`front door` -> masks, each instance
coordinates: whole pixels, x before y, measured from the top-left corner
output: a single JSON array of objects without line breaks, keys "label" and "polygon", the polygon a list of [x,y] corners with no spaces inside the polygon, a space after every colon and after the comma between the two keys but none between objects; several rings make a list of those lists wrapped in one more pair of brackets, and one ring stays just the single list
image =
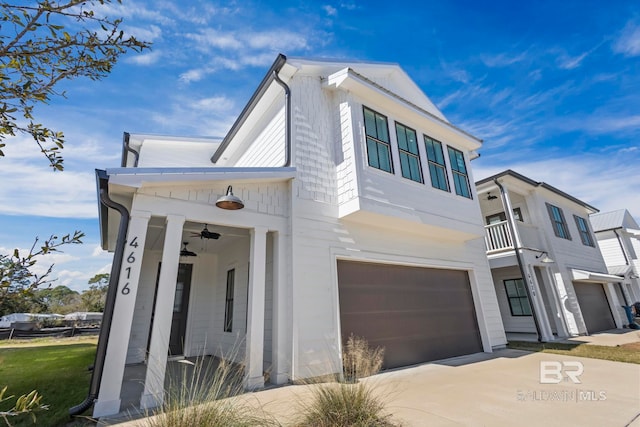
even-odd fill
[{"label": "front door", "polygon": [[184,342],[185,338],[188,309],[189,296],[192,271],[192,264],[179,264],[172,318],[171,330],[169,346],[169,353],[172,355],[180,355],[184,354]]},{"label": "front door", "polygon": [[[184,264],[180,263],[178,271],[176,288],[172,313],[172,319],[169,346],[169,355],[180,355],[184,354],[184,343],[186,331],[189,298],[192,270],[192,264]],[[149,338],[147,342],[147,353],[149,352],[149,348],[155,315],[155,310],[161,265],[161,262],[158,267],[158,271],[154,296],[153,307],[149,331]]]}]

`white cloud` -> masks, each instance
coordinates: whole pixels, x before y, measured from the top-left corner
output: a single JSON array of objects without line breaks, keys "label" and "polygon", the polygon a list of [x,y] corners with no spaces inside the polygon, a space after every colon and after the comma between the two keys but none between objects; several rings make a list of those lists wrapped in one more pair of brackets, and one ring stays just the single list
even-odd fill
[{"label": "white cloud", "polygon": [[140,65],[152,65],[157,63],[161,59],[162,55],[162,51],[158,50],[155,50],[148,53],[138,54],[133,55],[135,56],[129,56],[125,58],[126,62],[135,64]]},{"label": "white cloud", "polygon": [[527,52],[522,52],[517,54],[509,53],[502,53],[498,54],[490,55],[485,54],[480,56],[480,60],[488,67],[494,68],[495,67],[506,67],[525,60],[527,57]]},{"label": "white cloud", "polygon": [[337,14],[337,9],[334,7],[330,5],[323,5],[322,8],[328,16],[336,16]]},{"label": "white cloud", "polygon": [[149,42],[153,42],[157,40],[162,37],[162,30],[159,26],[155,25],[149,25],[148,27],[142,26],[129,26],[123,25],[122,29],[127,36],[132,36],[139,40]]},{"label": "white cloud", "polygon": [[629,22],[622,31],[620,35],[614,43],[612,47],[613,51],[628,57],[634,57],[640,55],[640,26],[633,22]]},{"label": "white cloud", "polygon": [[104,254],[108,252],[104,251],[100,245],[96,245],[93,250],[92,254],[91,255],[92,257],[96,257],[104,255]]},{"label": "white cloud", "polygon": [[574,69],[580,66],[583,60],[588,56],[590,52],[585,52],[580,55],[574,57],[567,55],[562,55],[557,58],[557,63],[558,67],[562,69],[569,70]]}]

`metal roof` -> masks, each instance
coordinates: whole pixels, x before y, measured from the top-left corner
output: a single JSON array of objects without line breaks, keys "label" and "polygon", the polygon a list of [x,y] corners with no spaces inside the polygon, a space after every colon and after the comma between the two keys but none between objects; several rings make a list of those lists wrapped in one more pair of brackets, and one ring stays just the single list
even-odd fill
[{"label": "metal roof", "polygon": [[592,227],[595,232],[615,229],[624,228],[638,229],[640,227],[631,215],[628,210],[624,209],[593,214],[590,217]]}]

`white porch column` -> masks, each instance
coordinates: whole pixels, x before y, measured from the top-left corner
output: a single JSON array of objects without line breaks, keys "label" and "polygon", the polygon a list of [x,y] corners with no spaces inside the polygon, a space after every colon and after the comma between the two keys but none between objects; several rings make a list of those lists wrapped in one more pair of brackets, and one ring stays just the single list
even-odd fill
[{"label": "white porch column", "polygon": [[247,316],[246,349],[245,364],[246,370],[246,387],[251,390],[264,387],[263,366],[265,298],[266,264],[266,238],[267,228],[257,227],[251,230],[250,261]]},{"label": "white porch column", "polygon": [[287,382],[289,378],[289,374],[288,365],[291,360],[287,350],[291,348],[287,344],[288,340],[287,327],[287,313],[291,312],[287,308],[287,295],[286,288],[287,284],[286,265],[286,246],[285,235],[281,231],[274,234],[274,267],[273,290],[272,329],[272,360],[273,366],[271,378],[275,384],[283,384]]},{"label": "white porch column", "polygon": [[120,396],[125,366],[127,352],[134,312],[143,255],[150,212],[131,211],[119,279],[117,286],[117,292],[103,370],[98,397],[94,406],[93,417],[99,417],[117,414],[120,410]]},{"label": "white porch column", "polygon": [[164,397],[164,383],[168,352],[173,307],[176,287],[183,227],[186,218],[178,215],[167,215],[165,238],[156,299],[155,312],[151,336],[150,347],[145,380],[145,388],[141,400],[141,408],[151,408],[162,404]]},{"label": "white porch column", "polygon": [[540,329],[541,339],[544,341],[553,341],[553,333],[549,323],[549,319],[540,289],[540,285],[537,280],[533,268],[529,263],[525,266],[527,277],[527,284],[531,292],[533,308],[537,315],[538,323]]}]

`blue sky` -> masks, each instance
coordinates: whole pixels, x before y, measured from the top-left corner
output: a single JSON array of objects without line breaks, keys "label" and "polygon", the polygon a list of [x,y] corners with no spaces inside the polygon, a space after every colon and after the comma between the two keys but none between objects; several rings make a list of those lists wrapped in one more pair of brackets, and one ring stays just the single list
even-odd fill
[{"label": "blue sky", "polygon": [[476,1],[256,1],[227,2],[205,1],[179,2],[124,0],[122,5],[99,6],[96,13],[124,18],[123,30],[154,43],[153,50],[124,56],[107,79],[101,81],[77,80],[64,84],[68,95],[36,109],[37,117],[48,126],[66,132],[65,172],[52,173],[30,139],[21,136],[7,140],[6,157],[0,159],[0,250],[30,247],[34,237],[85,231],[85,243],[50,257],[58,283],[79,289],[97,272],[107,272],[112,255],[100,251],[94,169],[119,166],[123,132],[199,136],[224,136],[278,53],[292,56],[399,63],[454,124],[485,140],[480,159],[471,164],[476,180],[510,167],[538,181],[545,181],[605,211],[624,208],[640,219],[640,144],[640,4],[636,1],[595,2],[587,1],[486,2]]}]

